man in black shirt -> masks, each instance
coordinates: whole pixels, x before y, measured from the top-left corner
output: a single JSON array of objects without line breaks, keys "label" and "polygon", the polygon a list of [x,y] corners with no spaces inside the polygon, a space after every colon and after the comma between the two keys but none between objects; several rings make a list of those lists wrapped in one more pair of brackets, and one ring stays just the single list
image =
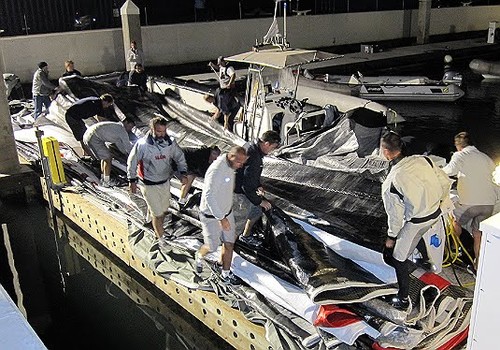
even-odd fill
[{"label": "man in black shirt", "polygon": [[92,117],[97,116],[98,121],[103,121],[107,119],[104,116],[105,110],[113,106],[114,101],[112,96],[109,94],[104,94],[99,97],[94,97],[94,96],[81,99],[75,102],[65,113],[65,119],[73,134],[76,140],[81,143],[85,154],[89,154],[82,142],[86,127],[84,120]]},{"label": "man in black shirt", "polygon": [[142,91],[147,91],[147,80],[148,78],[141,63],[136,63],[134,69],[130,72],[129,76],[128,85],[131,86],[135,85],[139,87]]},{"label": "man in black shirt", "polygon": [[263,198],[264,190],[260,182],[260,179],[263,167],[263,157],[278,148],[281,142],[279,134],[275,131],[270,130],[264,133],[261,137],[251,144],[247,151],[248,159],[244,167],[238,170],[236,176],[233,203],[233,209],[237,234],[243,233],[244,236],[248,236],[253,225],[262,215],[262,209],[267,210],[271,209],[271,203]]},{"label": "man in black shirt", "polygon": [[213,161],[221,154],[221,150],[217,146],[207,147],[204,146],[200,148],[183,148],[188,170],[186,175],[188,180],[181,187],[181,191],[179,201],[180,206],[186,204],[187,200],[187,196],[194,180],[197,177],[204,177],[208,168]]}]

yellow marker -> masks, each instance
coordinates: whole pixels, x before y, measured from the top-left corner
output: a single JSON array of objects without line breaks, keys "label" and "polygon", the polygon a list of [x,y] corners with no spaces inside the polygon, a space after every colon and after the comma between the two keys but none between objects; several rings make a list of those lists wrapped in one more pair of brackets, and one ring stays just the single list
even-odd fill
[{"label": "yellow marker", "polygon": [[47,157],[50,174],[53,184],[57,185],[66,183],[66,180],[59,147],[59,143],[55,137],[42,137],[42,146],[44,155]]}]

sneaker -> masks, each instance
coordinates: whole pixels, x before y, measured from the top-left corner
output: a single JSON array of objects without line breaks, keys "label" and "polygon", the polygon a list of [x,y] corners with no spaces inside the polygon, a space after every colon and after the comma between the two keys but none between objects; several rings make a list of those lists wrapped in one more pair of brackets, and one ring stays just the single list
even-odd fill
[{"label": "sneaker", "polygon": [[225,276],[221,275],[221,281],[223,284],[240,285],[242,282],[242,280],[238,277],[231,272],[233,271],[230,271],[228,275],[224,277]]},{"label": "sneaker", "polygon": [[426,260],[422,258],[415,258],[414,261],[415,265],[427,271],[434,271],[434,267],[432,263],[428,260]]},{"label": "sneaker", "polygon": [[186,204],[186,198],[179,198],[178,201],[179,206],[182,207]]},{"label": "sneaker", "polygon": [[410,302],[408,297],[404,298],[400,298],[399,296],[395,295],[386,295],[388,296],[383,296],[382,299],[383,300],[387,302],[392,306],[397,309],[402,310],[404,311],[408,309]]},{"label": "sneaker", "polygon": [[203,266],[204,262],[203,261],[204,259],[199,256],[197,252],[195,261],[196,265],[196,272],[198,273],[202,273],[203,271]]}]

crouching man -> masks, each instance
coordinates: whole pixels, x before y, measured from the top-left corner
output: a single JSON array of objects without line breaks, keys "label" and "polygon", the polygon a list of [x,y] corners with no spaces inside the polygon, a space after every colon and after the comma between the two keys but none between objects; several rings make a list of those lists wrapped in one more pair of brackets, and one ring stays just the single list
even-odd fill
[{"label": "crouching man", "polygon": [[196,266],[199,273],[203,270],[203,259],[207,253],[215,251],[222,241],[222,250],[221,254],[222,268],[222,278],[224,283],[230,283],[235,279],[230,270],[232,259],[234,244],[237,238],[235,231],[234,217],[232,212],[233,198],[233,192],[235,180],[235,170],[240,169],[247,160],[246,149],[235,145],[227,154],[220,155],[210,166],[207,171],[202,192],[200,207],[200,220],[202,227],[204,243],[196,254]]}]

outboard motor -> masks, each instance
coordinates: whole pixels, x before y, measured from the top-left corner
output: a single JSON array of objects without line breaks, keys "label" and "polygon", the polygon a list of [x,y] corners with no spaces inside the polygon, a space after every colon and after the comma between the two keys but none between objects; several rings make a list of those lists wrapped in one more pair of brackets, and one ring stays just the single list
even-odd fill
[{"label": "outboard motor", "polygon": [[452,65],[453,59],[451,55],[446,55],[444,58],[444,74],[442,80],[442,82],[446,85],[454,84],[460,87],[462,84],[463,77],[462,74],[452,69]]},{"label": "outboard motor", "polygon": [[446,72],[445,72],[442,79],[443,83],[447,85],[454,84],[460,87],[462,84],[463,77],[461,73],[451,70]]}]

